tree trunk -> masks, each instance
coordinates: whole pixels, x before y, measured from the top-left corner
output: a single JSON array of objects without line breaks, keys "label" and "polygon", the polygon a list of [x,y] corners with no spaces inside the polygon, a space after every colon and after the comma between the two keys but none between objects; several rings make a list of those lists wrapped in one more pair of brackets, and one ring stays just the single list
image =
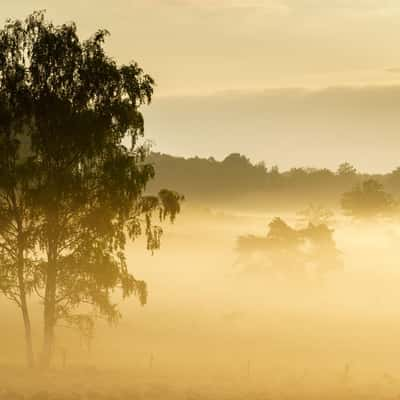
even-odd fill
[{"label": "tree trunk", "polygon": [[21,303],[21,307],[24,324],[25,332],[26,355],[27,360],[27,364],[29,368],[34,368],[35,366],[35,362],[33,349],[32,332],[31,323],[27,306],[26,299]]},{"label": "tree trunk", "polygon": [[47,370],[50,366],[53,352],[54,342],[54,333],[56,321],[56,267],[55,258],[49,256],[49,262],[47,268],[47,274],[44,304],[44,328],[43,347],[41,361],[41,367]]},{"label": "tree trunk", "polygon": [[[44,300],[44,318],[43,345],[41,357],[41,368],[46,369],[50,368],[54,347],[55,327],[57,319],[56,310],[57,277],[58,259],[58,232],[60,231],[57,206],[53,210],[50,206],[46,213],[47,227],[45,235],[46,235],[47,247],[47,261],[46,278]],[[54,200],[54,204],[58,205],[59,203],[58,196],[55,196]],[[53,187],[57,188],[57,184],[55,182]],[[54,193],[58,193],[56,189]]]},{"label": "tree trunk", "polygon": [[28,306],[27,301],[27,296],[25,287],[24,274],[24,262],[23,251],[20,247],[18,254],[18,281],[20,302],[20,306],[24,323],[25,337],[26,354],[27,364],[29,368],[34,368],[35,364],[33,348],[31,323],[30,319]]}]

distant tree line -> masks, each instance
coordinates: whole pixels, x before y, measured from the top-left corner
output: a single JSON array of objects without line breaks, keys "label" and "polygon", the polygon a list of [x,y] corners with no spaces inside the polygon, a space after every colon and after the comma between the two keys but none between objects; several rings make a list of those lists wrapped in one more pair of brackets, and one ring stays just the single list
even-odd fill
[{"label": "distant tree line", "polygon": [[[306,168],[294,168],[281,172],[277,166],[268,167],[263,163],[252,163],[246,156],[236,153],[228,155],[223,161],[218,161],[213,158],[206,159],[197,157],[189,158],[176,157],[158,153],[152,153],[149,160],[161,171],[149,186],[154,189],[166,186],[171,186],[182,192],[186,193],[189,201],[203,203],[211,205],[230,204],[234,206],[247,206],[264,210],[274,208],[301,208],[312,203],[337,208],[351,206],[351,201],[362,201],[361,197],[352,200],[348,198],[342,201],[343,194],[350,192],[357,188],[369,190],[378,190],[388,192],[383,196],[378,194],[380,206],[390,202],[389,197],[400,196],[400,168],[386,174],[366,174],[358,172],[352,165],[346,162],[339,165],[336,172],[328,169]],[[366,181],[375,182],[364,185]]]}]

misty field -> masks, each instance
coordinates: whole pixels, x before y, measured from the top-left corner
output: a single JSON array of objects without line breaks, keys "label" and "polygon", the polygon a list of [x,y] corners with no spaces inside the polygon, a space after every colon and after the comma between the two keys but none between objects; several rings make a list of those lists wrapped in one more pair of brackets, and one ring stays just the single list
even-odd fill
[{"label": "misty field", "polygon": [[94,339],[89,345],[73,330],[59,328],[53,370],[45,374],[38,372],[33,375],[19,367],[17,360],[22,357],[20,327],[7,305],[3,306],[4,323],[2,331],[2,342],[0,386],[3,398],[12,399],[11,391],[26,393],[28,399],[56,398],[69,399],[203,399],[220,398],[224,399],[269,398],[296,399],[329,398],[396,399],[400,394],[400,362],[396,351],[400,328],[400,293],[398,289],[400,278],[396,255],[400,237],[400,231],[395,220],[355,221],[336,212],[332,224],[335,242],[343,260],[343,267],[317,279],[310,270],[303,276],[275,275],[264,269],[248,269],[237,263],[236,243],[239,236],[249,234],[264,235],[272,218],[278,214],[292,226],[301,226],[297,213],[249,214],[224,210],[214,211],[189,206],[179,224],[174,225],[165,239],[163,251],[152,256],[144,251],[139,242],[128,248],[128,260],[149,284],[149,303],[143,309],[133,301],[121,302],[123,318],[116,328],[99,321]]}]

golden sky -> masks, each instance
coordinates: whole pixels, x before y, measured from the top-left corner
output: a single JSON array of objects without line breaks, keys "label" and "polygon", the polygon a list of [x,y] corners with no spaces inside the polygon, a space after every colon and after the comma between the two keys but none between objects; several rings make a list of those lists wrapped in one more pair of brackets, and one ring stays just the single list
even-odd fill
[{"label": "golden sky", "polygon": [[[107,44],[108,51],[120,62],[135,60],[157,80],[156,100],[146,113],[148,134],[156,143],[155,149],[180,155],[223,156],[232,151],[244,152],[254,160],[271,160],[285,167],[304,164],[333,167],[346,158],[365,170],[387,171],[399,164],[395,150],[400,144],[399,121],[396,102],[400,105],[397,87],[400,81],[400,0],[111,0],[1,0],[0,16],[22,18],[35,9],[46,9],[48,17],[56,22],[76,21],[82,37],[86,37],[102,26],[112,32]],[[287,103],[286,88],[323,91],[310,96],[298,94]],[[184,99],[186,114],[182,115],[174,102],[176,96]],[[325,119],[321,120],[308,104],[315,104]],[[220,93],[217,100],[212,95],[209,102],[199,97]],[[338,145],[335,138],[347,138],[349,142]],[[264,90],[276,88],[265,96]],[[299,154],[300,140],[304,146]],[[213,145],[204,145],[214,139]]]},{"label": "golden sky", "polygon": [[99,27],[105,27],[113,33],[108,42],[109,51],[122,63],[131,59],[137,60],[157,79],[160,95],[211,93],[218,90],[247,89],[291,86],[320,87],[343,84],[389,83],[400,79],[400,53],[398,46],[400,35],[400,2],[396,0],[112,0],[2,0],[0,4],[0,14],[4,19],[9,16],[21,17],[34,9],[47,9],[49,17],[59,22],[70,20],[77,20],[82,36],[86,36]]}]

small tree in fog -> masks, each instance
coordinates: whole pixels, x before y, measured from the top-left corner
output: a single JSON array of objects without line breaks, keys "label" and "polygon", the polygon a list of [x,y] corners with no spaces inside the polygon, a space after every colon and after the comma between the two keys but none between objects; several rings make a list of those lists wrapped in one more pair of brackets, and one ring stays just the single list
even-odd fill
[{"label": "small tree in fog", "polygon": [[308,207],[304,209],[297,213],[299,217],[300,222],[308,224],[309,223],[316,225],[326,224],[327,226],[331,225],[333,221],[334,213],[330,210],[320,205],[315,204],[311,203]]},{"label": "small tree in fog", "polygon": [[357,171],[355,167],[349,163],[347,162],[345,162],[340,164],[337,170],[337,175],[344,177],[351,177],[356,175],[357,173]]},{"label": "small tree in fog", "polygon": [[325,224],[314,225],[309,222],[305,228],[294,229],[280,218],[276,218],[271,221],[267,236],[256,236],[252,235],[242,236],[238,238],[236,250],[239,254],[238,263],[242,265],[247,269],[252,269],[261,272],[267,272],[288,278],[302,278],[306,276],[308,270],[312,270],[316,277],[320,278],[326,273],[340,268],[342,264],[340,255],[333,237],[333,231]]},{"label": "small tree in fog", "polygon": [[[37,217],[37,228],[33,240],[43,259],[35,268],[35,288],[43,300],[44,336],[41,364],[45,367],[49,365],[53,351],[55,326],[61,320],[80,326],[88,317],[105,316],[111,321],[116,321],[120,316],[117,306],[111,299],[111,293],[116,289],[120,289],[124,298],[135,294],[142,305],[146,303],[147,293],[146,284],[132,275],[126,263],[124,252],[127,239],[134,239],[143,233],[146,237],[148,250],[159,249],[162,228],[153,222],[155,214],[160,221],[168,218],[172,221],[179,212],[181,195],[164,189],[156,196],[144,196],[147,183],[154,177],[154,167],[146,162],[148,149],[143,141],[143,119],[139,109],[141,105],[150,103],[153,92],[153,80],[134,63],[119,66],[104,53],[103,45],[107,32],[103,30],[96,32],[88,41],[80,41],[74,24],[55,26],[44,19],[43,12],[31,14],[24,22],[10,21],[0,33],[0,66],[2,93],[6,96],[10,93],[22,107],[24,117],[29,123],[26,132],[29,144],[27,152],[34,178],[29,188],[29,206]],[[123,146],[127,137],[132,141],[130,147]],[[89,310],[82,311],[82,305],[89,305]]]},{"label": "small tree in fog", "polygon": [[369,180],[365,181],[360,185],[355,186],[352,190],[343,194],[341,201],[341,206],[346,214],[356,217],[368,217],[382,215],[393,211],[394,204],[392,196],[385,192],[382,184],[370,178]]}]

